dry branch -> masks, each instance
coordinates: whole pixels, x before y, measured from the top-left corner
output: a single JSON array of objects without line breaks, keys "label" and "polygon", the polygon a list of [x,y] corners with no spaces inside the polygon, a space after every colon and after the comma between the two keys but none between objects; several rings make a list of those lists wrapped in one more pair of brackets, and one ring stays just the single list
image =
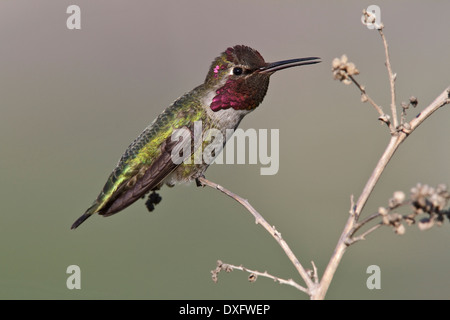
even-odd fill
[{"label": "dry branch", "polygon": [[[435,188],[419,185],[412,189],[410,199],[405,201],[405,195],[401,192],[397,192],[389,202],[388,209],[382,207],[375,213],[360,221],[361,213],[385,168],[401,144],[420,124],[441,107],[450,103],[450,85],[440,95],[409,122],[406,121],[406,110],[410,104],[402,103],[401,121],[398,123],[395,89],[396,74],[392,71],[387,41],[383,31],[384,27],[382,23],[375,26],[382,39],[385,51],[386,65],[389,77],[391,101],[391,115],[385,114],[380,105],[368,96],[365,87],[360,85],[354,78],[360,73],[353,63],[349,62],[347,56],[333,59],[332,68],[334,78],[346,84],[355,84],[360,91],[362,103],[368,101],[376,110],[379,115],[379,119],[387,124],[391,135],[389,142],[356,202],[351,197],[351,207],[349,216],[333,253],[320,281],[318,275],[316,266],[312,262],[313,270],[308,272],[301,264],[279,232],[265,220],[259,212],[253,208],[248,201],[217,184],[202,177],[197,179],[201,184],[219,190],[243,205],[254,217],[257,224],[261,224],[279,244],[293,264],[306,285],[306,287],[300,285],[291,279],[285,280],[263,272],[248,269],[242,266],[227,264],[219,261],[216,269],[212,271],[214,280],[217,280],[217,274],[221,271],[241,270],[251,274],[250,281],[255,280],[257,276],[267,277],[281,283],[290,285],[309,295],[311,299],[324,299],[339,264],[348,247],[352,244],[364,239],[368,235],[384,225],[392,226],[395,232],[401,234],[405,231],[402,222],[410,224],[415,223],[416,215],[424,213],[430,215],[418,223],[420,229],[426,229],[437,223],[441,223],[446,215],[450,220],[450,209],[444,210],[450,198],[450,194],[445,187],[441,186]],[[391,211],[402,205],[413,205],[413,214],[404,216]],[[376,218],[381,218],[381,221],[370,227],[359,235],[355,236],[356,232]],[[368,21],[375,21],[373,14],[363,11]],[[416,97],[410,97],[410,103],[413,107],[418,106]]]}]

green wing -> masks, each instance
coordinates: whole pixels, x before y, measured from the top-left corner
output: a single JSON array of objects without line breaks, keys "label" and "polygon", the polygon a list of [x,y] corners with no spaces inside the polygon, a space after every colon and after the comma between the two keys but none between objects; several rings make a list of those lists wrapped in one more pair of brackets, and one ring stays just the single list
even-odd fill
[{"label": "green wing", "polygon": [[[205,115],[199,104],[191,94],[186,94],[175,102],[155,119],[130,145],[120,159],[116,167],[110,175],[103,189],[94,202],[80,218],[72,226],[73,230],[95,212],[105,216],[109,216],[124,209],[146,194],[147,192],[160,186],[166,177],[179,166],[171,160],[172,150],[179,144],[170,140],[174,129],[187,128],[192,131],[192,125],[194,121],[205,120]],[[189,141],[191,137],[183,136],[183,141]]]}]

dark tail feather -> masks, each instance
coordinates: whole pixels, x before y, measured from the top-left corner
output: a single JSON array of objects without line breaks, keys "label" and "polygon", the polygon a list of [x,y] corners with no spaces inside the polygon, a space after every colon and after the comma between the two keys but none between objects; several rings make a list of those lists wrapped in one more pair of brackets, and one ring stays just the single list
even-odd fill
[{"label": "dark tail feather", "polygon": [[84,214],[79,218],[75,221],[71,227],[71,229],[75,229],[76,228],[88,218],[92,215],[90,214],[84,213],[86,214]]},{"label": "dark tail feather", "polygon": [[80,217],[75,221],[71,227],[71,229],[75,229],[76,228],[87,219],[94,213],[95,213],[95,209],[96,209],[98,204],[96,203],[95,203],[89,208],[88,208],[86,212]]}]

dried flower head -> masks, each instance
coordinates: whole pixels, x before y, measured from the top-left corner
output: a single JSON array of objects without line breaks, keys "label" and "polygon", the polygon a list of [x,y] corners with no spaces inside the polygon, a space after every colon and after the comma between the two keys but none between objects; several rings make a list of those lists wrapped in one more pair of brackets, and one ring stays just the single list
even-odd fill
[{"label": "dried flower head", "polygon": [[450,219],[450,209],[445,209],[450,199],[450,193],[447,189],[446,185],[441,184],[434,188],[427,185],[423,185],[419,183],[411,189],[411,193],[410,196],[414,211],[413,214],[408,216],[410,219],[414,220],[417,215],[422,214],[428,214],[428,216],[422,219],[418,223],[419,230],[426,230],[435,225],[441,226],[446,215]]},{"label": "dried flower head", "polygon": [[405,194],[401,191],[398,191],[394,192],[393,196],[390,200],[389,198],[389,208],[392,209],[397,207],[401,205],[405,199]]},{"label": "dried flower head", "polygon": [[405,228],[403,224],[399,224],[398,226],[394,227],[394,231],[396,234],[403,235],[405,232]]},{"label": "dried flower head", "polygon": [[381,23],[377,23],[377,19],[375,14],[373,12],[367,11],[365,8],[363,11],[363,18],[364,16],[363,23],[366,25],[372,25],[378,30],[379,30],[383,29],[384,25]]},{"label": "dried flower head", "polygon": [[418,101],[416,97],[415,96],[411,96],[409,100],[411,105],[414,107],[416,107],[418,105]]},{"label": "dried flower head", "polygon": [[365,9],[363,11],[364,19],[364,23],[367,24],[372,24],[376,21],[376,17],[374,13],[370,12]]},{"label": "dried flower head", "polygon": [[345,54],[340,57],[342,58],[337,58],[333,59],[332,63],[333,79],[341,81],[345,84],[350,84],[351,82],[350,76],[357,75],[359,74],[359,70],[356,67],[354,63],[350,62],[348,62],[348,58]]}]

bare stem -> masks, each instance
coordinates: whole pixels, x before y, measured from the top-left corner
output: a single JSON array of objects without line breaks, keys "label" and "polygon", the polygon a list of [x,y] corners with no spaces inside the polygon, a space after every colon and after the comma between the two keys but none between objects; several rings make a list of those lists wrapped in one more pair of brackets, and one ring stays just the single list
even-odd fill
[{"label": "bare stem", "polygon": [[382,223],[378,223],[370,228],[360,235],[355,237],[355,236],[350,237],[347,241],[347,246],[348,246],[356,242],[361,240],[365,240],[365,237],[383,225]]},{"label": "bare stem", "polygon": [[359,198],[356,202],[354,216],[356,221],[357,220],[369,197],[380,177],[386,166],[399,146],[407,136],[406,134],[398,134],[391,137],[390,141],[383,154],[379,160],[373,172],[365,186]]},{"label": "bare stem", "polygon": [[218,190],[232,198],[238,202],[242,205],[253,215],[255,219],[255,223],[263,226],[272,236],[276,240],[293,264],[304,281],[310,292],[315,286],[307,271],[303,267],[299,261],[279,232],[265,220],[257,210],[253,208],[247,200],[239,196],[219,185],[203,177],[197,178],[202,184]]},{"label": "bare stem", "polygon": [[242,265],[238,266],[221,262],[221,268],[227,270],[238,270],[250,273],[251,275],[264,277],[269,278],[281,284],[284,284],[292,286],[299,290],[303,292],[308,293],[308,289],[305,288],[297,283],[292,279],[285,279],[274,276],[270,274],[266,271],[265,272],[261,272],[254,270],[252,270],[242,266]]},{"label": "bare stem", "polygon": [[393,73],[390,61],[388,46],[388,44],[385,36],[383,32],[383,28],[382,27],[378,29],[378,30],[383,41],[383,44],[385,49],[386,65],[389,77],[391,96],[391,110],[394,129],[398,127],[398,121],[396,105],[395,88],[395,83],[396,75]]},{"label": "bare stem", "polygon": [[354,227],[351,235],[353,235],[363,226],[374,219],[380,216],[381,214],[377,212],[368,217],[362,221],[357,223]]},{"label": "bare stem", "polygon": [[380,106],[368,95],[364,87],[360,85],[352,75],[347,76],[351,79],[351,80],[356,86],[360,91],[367,99],[367,100],[376,110],[379,114],[381,116],[385,115],[384,114],[384,112]]},{"label": "bare stem", "polygon": [[408,133],[410,133],[415,129],[426,119],[434,112],[441,107],[445,105],[450,103],[450,86],[449,86],[427,107],[421,112],[413,119],[412,119],[409,124],[411,129],[404,133],[410,134]]},{"label": "bare stem", "polygon": [[311,261],[312,267],[313,267],[313,271],[312,271],[313,273],[312,278],[315,284],[319,284],[318,271],[316,266],[314,262],[315,261]]}]

